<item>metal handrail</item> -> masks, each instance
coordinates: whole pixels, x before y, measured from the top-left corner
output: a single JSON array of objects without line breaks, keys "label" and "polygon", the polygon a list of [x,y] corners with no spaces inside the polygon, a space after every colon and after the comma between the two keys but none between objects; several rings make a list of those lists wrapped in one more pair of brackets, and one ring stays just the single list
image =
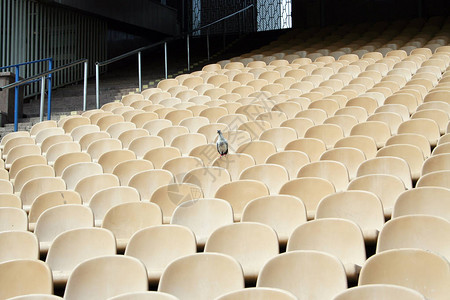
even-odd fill
[{"label": "metal handrail", "polygon": [[[191,34],[198,31],[209,27],[225,20],[243,12],[251,8],[254,8],[254,4],[251,4],[246,7],[240,10],[219,19],[208,24],[179,35],[169,38],[167,38],[162,41],[130,51],[102,62],[96,62],[96,105],[98,109],[100,107],[99,94],[100,87],[99,78],[100,74],[99,67],[104,66],[109,64],[123,59],[136,54],[138,55],[138,68],[139,92],[143,91],[142,90],[142,82],[141,59],[141,54],[142,52],[161,45],[164,44],[165,62],[165,78],[167,79],[168,75],[167,60],[167,43],[176,40],[183,38],[186,36],[187,40],[187,66],[188,72],[190,69],[190,51],[189,38]],[[209,31],[208,29],[207,38],[207,43],[208,61],[210,57],[209,50]]]},{"label": "metal handrail", "polygon": [[[17,83],[20,79],[19,72],[20,74],[20,66],[22,66],[36,63],[48,61],[49,65],[49,70],[52,70],[53,66],[53,58],[46,58],[44,59],[36,60],[34,61],[21,63],[4,67],[0,67],[0,70],[12,68],[15,68],[15,80]],[[18,109],[19,103],[19,86],[16,86],[15,89],[14,113],[14,131],[18,131],[18,113],[19,107]],[[51,102],[51,96],[52,82],[51,73],[48,78],[48,117],[50,120]],[[29,84],[37,80],[35,80],[28,82]]]},{"label": "metal handrail", "polygon": [[[21,80],[15,82],[2,87],[0,87],[0,91],[6,90],[12,88],[17,88],[21,85],[29,83],[34,81],[37,79],[41,78],[41,91],[40,114],[40,121],[43,121],[44,96],[45,94],[45,78],[56,72],[72,67],[76,65],[84,63],[84,79],[83,102],[83,110],[86,110],[87,87],[88,67],[88,59],[80,59],[73,62],[59,67],[45,72],[43,72],[25,79]],[[48,116],[48,120],[50,117],[51,111],[49,109]],[[15,126],[15,132],[17,129]]]}]

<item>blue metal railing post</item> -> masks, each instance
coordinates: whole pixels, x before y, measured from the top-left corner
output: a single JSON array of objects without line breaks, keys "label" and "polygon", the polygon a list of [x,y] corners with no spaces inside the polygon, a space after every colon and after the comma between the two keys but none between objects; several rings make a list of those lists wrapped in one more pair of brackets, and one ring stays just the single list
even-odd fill
[{"label": "blue metal railing post", "polygon": [[[51,118],[51,102],[52,84],[52,74],[49,74],[48,79],[48,103],[47,116],[47,120],[50,120]],[[50,58],[49,63],[49,70],[50,72],[53,68],[53,58]]]},{"label": "blue metal railing post", "polygon": [[[18,131],[18,120],[19,102],[19,87],[17,86],[16,85],[15,90],[14,115],[14,131]],[[19,81],[19,66],[16,66],[15,79],[16,82]]]}]

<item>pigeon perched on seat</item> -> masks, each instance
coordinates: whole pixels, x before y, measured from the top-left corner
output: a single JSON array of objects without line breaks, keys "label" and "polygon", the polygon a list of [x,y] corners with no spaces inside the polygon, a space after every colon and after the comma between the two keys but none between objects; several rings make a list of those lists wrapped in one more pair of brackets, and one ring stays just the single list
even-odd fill
[{"label": "pigeon perched on seat", "polygon": [[226,139],[223,136],[221,132],[221,130],[217,130],[218,136],[217,143],[216,141],[217,150],[221,156],[227,155],[228,151],[228,143]]}]

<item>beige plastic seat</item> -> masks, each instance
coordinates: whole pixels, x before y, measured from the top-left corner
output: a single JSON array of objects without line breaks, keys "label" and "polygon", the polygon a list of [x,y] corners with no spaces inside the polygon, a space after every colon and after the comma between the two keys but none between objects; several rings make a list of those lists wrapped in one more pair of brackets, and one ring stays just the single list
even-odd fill
[{"label": "beige plastic seat", "polygon": [[117,249],[119,252],[123,252],[131,237],[134,233],[143,228],[155,225],[162,225],[162,216],[161,209],[156,204],[147,202],[130,202],[116,205],[108,210],[105,215],[102,224],[102,228],[108,229],[114,234],[116,241]]},{"label": "beige plastic seat", "polygon": [[201,167],[190,171],[185,175],[183,179],[183,183],[190,183],[194,184],[198,186],[202,189],[204,197],[209,198],[214,197],[219,187],[231,181],[230,175],[226,169],[219,167]]},{"label": "beige plastic seat", "polygon": [[332,183],[325,179],[316,177],[304,177],[291,180],[283,185],[280,190],[279,194],[286,195],[290,195],[295,196],[301,199],[305,205],[307,212],[307,218],[310,220],[314,218],[317,206],[320,200],[326,196],[335,193],[335,189]]},{"label": "beige plastic seat", "polygon": [[450,164],[449,160],[450,156],[450,153],[434,154],[434,152],[433,151],[433,155],[426,160],[425,161],[422,167],[422,171],[421,174],[424,175],[436,171],[441,171],[450,170]]},{"label": "beige plastic seat", "polygon": [[278,239],[277,235],[273,229],[267,225],[259,223],[247,222],[242,222],[223,226],[215,230],[208,239],[205,246],[205,252],[213,252],[226,254],[232,256],[241,264],[246,281],[253,282],[255,281],[264,263],[279,253]]},{"label": "beige plastic seat", "polygon": [[78,117],[70,117],[59,127],[62,127],[67,134],[69,134],[76,128],[80,126],[86,125],[90,125],[91,124],[91,120],[87,117],[80,116]]},{"label": "beige plastic seat", "polygon": [[[87,260],[76,266],[68,280],[64,295],[64,299],[84,299],[91,297],[98,299],[103,299],[129,292],[148,291],[148,283],[146,271],[144,264],[137,259],[127,256],[113,255],[111,256],[103,256]],[[122,275],[127,273],[127,277]]]},{"label": "beige plastic seat", "polygon": [[348,172],[349,180],[353,180],[356,176],[359,165],[366,160],[366,156],[360,149],[351,147],[338,147],[336,148],[330,149],[323,153],[320,157],[320,161],[328,161],[326,160],[334,161],[342,163],[346,167]]},{"label": "beige plastic seat", "polygon": [[283,150],[288,143],[292,141],[297,139],[297,133],[294,129],[287,127],[276,127],[278,128],[273,128],[265,130],[260,134],[259,139],[262,140],[268,141],[274,144],[278,150],[278,151]]},{"label": "beige plastic seat", "polygon": [[118,149],[120,150],[114,150],[108,151],[102,154],[98,159],[98,163],[102,166],[104,174],[105,173],[112,173],[112,172],[117,165],[123,162],[132,160],[136,159],[136,156],[134,152],[130,150],[122,149]]},{"label": "beige plastic seat", "polygon": [[193,117],[187,118],[181,121],[179,125],[182,126],[187,127],[191,133],[193,133],[197,132],[200,127],[201,129],[201,127],[209,124],[209,120],[207,118],[198,116],[197,117]]},{"label": "beige plastic seat", "polygon": [[31,137],[29,136],[25,136],[27,137],[18,137],[10,139],[5,143],[2,152],[2,157],[4,160],[7,156],[10,150],[17,146],[24,145],[33,145],[35,144],[35,140]]},{"label": "beige plastic seat", "polygon": [[338,125],[332,124],[323,124],[319,125],[316,125],[308,129],[305,133],[305,138],[315,138],[320,140],[325,143],[327,149],[332,148],[336,142],[340,139],[344,137],[342,129]]},{"label": "beige plastic seat", "polygon": [[164,270],[170,263],[178,258],[196,253],[196,244],[195,237],[191,230],[183,226],[175,225],[155,225],[137,231],[131,238],[125,252],[125,256],[135,257],[144,263],[146,267],[148,279],[151,284],[157,284]]},{"label": "beige plastic seat", "polygon": [[[163,273],[158,287],[158,291],[169,293],[181,299],[195,299],[200,300],[213,299],[226,293],[244,288],[244,279],[241,267],[237,261],[231,257],[227,255],[216,253],[199,253],[180,258],[169,264]],[[203,288],[191,288],[200,286]]]},{"label": "beige plastic seat", "polygon": [[66,205],[61,205],[49,208],[40,215],[36,223],[35,232],[40,244],[40,250],[41,254],[47,252],[55,237],[61,233],[72,229],[88,227],[94,227],[94,217],[90,208],[82,205],[74,204],[68,204]]},{"label": "beige plastic seat", "polygon": [[30,132],[26,131],[18,131],[14,132],[11,132],[4,135],[0,143],[0,149],[3,149],[5,144],[10,140],[17,137],[30,137]]},{"label": "beige plastic seat", "polygon": [[200,159],[203,163],[204,166],[211,166],[216,158],[221,156],[220,155],[217,151],[217,148],[215,143],[209,143],[211,144],[202,145],[198,146],[191,150],[189,154],[189,156],[195,157]]},{"label": "beige plastic seat", "polygon": [[84,135],[95,132],[99,132],[100,130],[100,128],[96,125],[92,124],[88,124],[90,125],[83,125],[76,128],[72,130],[72,131],[70,134],[74,141],[80,141],[80,140]]},{"label": "beige plastic seat", "polygon": [[174,175],[176,182],[181,183],[184,176],[187,172],[191,170],[196,168],[203,167],[203,163],[201,159],[196,157],[186,156],[188,157],[178,157],[171,159],[163,164],[162,169],[170,171]]},{"label": "beige plastic seat", "polygon": [[15,231],[8,231],[0,232],[0,263],[2,263],[11,260],[23,259],[38,260],[39,258],[39,243],[36,236],[30,232],[13,230]]},{"label": "beige plastic seat", "polygon": [[9,207],[18,208],[22,208],[21,198],[16,195],[11,193],[0,193],[0,208],[3,207]]},{"label": "beige plastic seat", "polygon": [[91,155],[92,161],[97,162],[100,157],[103,154],[109,151],[116,150],[121,150],[122,148],[122,144],[120,140],[112,138],[103,138],[98,140],[97,140],[90,143],[86,150],[87,153]]},{"label": "beige plastic seat", "polygon": [[75,189],[76,186],[80,180],[88,176],[92,175],[101,174],[103,173],[103,169],[101,165],[97,163],[89,162],[79,162],[70,165],[65,168],[61,175],[61,177],[65,182],[67,186],[67,189],[71,190]]},{"label": "beige plastic seat", "polygon": [[396,176],[402,180],[407,190],[412,188],[411,172],[407,162],[403,159],[398,157],[390,156],[383,156],[370,159],[362,163],[358,169],[357,173],[357,177],[373,174],[387,174]]},{"label": "beige plastic seat", "polygon": [[33,166],[26,167],[19,171],[16,176],[14,182],[14,190],[16,194],[19,194],[22,188],[26,182],[32,179],[38,178],[41,177],[54,177],[55,175],[54,169],[50,166],[46,165],[31,165]]},{"label": "beige plastic seat", "polygon": [[281,127],[289,127],[293,129],[297,132],[297,136],[300,138],[304,137],[305,132],[311,127],[315,125],[314,124],[312,120],[305,118],[292,118],[294,119],[289,119],[280,124]]},{"label": "beige plastic seat", "polygon": [[213,232],[218,228],[233,223],[233,211],[230,203],[224,200],[211,198],[213,199],[195,199],[183,202],[178,205],[173,212],[171,220],[171,224],[175,224],[185,226],[192,230],[196,238],[197,246],[198,249],[203,249],[204,245],[211,234]]},{"label": "beige plastic seat", "polygon": [[264,288],[260,287],[258,288],[247,288],[237,291],[228,293],[215,299],[218,300],[248,300],[252,299],[269,300],[292,300],[297,299],[293,294],[284,290],[273,288]]},{"label": "beige plastic seat", "polygon": [[288,172],[289,178],[295,178],[300,168],[310,162],[308,155],[304,152],[292,150],[287,150],[279,152],[270,155],[266,160],[265,164],[276,164],[281,166],[285,168]]},{"label": "beige plastic seat", "polygon": [[8,155],[5,160],[5,167],[6,169],[10,169],[15,160],[26,156],[33,155],[39,155],[41,154],[41,150],[40,146],[33,144],[23,144],[25,145],[20,145],[16,146],[9,151]]},{"label": "beige plastic seat", "polygon": [[428,102],[437,101],[442,101],[446,102],[450,104],[450,100],[448,100],[450,92],[448,91],[434,91],[436,92],[431,92],[424,97],[424,103]]},{"label": "beige plastic seat", "polygon": [[[193,117],[193,112],[189,110],[185,110],[179,109],[181,110],[175,110],[168,113],[167,114],[165,117],[165,119],[167,119],[171,121],[173,125],[179,125],[179,123],[183,120],[187,118]],[[163,101],[167,101],[169,100],[165,100]]]},{"label": "beige plastic seat", "polygon": [[276,148],[274,144],[268,141],[253,141],[242,144],[238,147],[240,148],[237,148],[236,153],[243,153],[252,156],[255,161],[255,164],[260,164],[264,163],[267,158],[268,157],[273,154],[276,153]]},{"label": "beige plastic seat", "polygon": [[203,194],[201,188],[195,184],[185,183],[170,183],[165,185],[162,185],[156,189],[153,193],[150,198],[150,202],[156,203],[161,209],[163,216],[163,223],[170,223],[173,212],[178,205],[185,202],[190,200],[195,199],[203,198]]},{"label": "beige plastic seat", "polygon": [[[150,121],[154,121],[158,120],[158,116],[159,115],[154,112],[150,111],[144,111],[146,112],[142,112],[135,114],[132,118],[131,116],[130,122],[134,123],[136,127],[137,128],[139,128],[148,129],[144,126],[148,123],[153,124],[158,122],[152,122]],[[167,120],[166,120],[168,124],[171,121]],[[159,123],[163,122],[164,121],[160,121]]]},{"label": "beige plastic seat", "polygon": [[303,152],[307,154],[311,162],[318,161],[320,157],[321,154],[326,151],[326,147],[325,143],[321,140],[316,138],[301,138],[291,142],[286,145],[285,150],[295,150]]},{"label": "beige plastic seat", "polygon": [[368,259],[361,270],[358,285],[387,284],[392,284],[402,286],[413,289],[424,295],[428,299],[447,299],[450,292],[450,268],[448,262],[442,257],[429,251],[418,249],[396,249],[394,250],[389,250],[376,254]]},{"label": "beige plastic seat", "polygon": [[420,134],[426,137],[432,147],[436,146],[438,140],[440,136],[440,132],[438,124],[434,120],[422,118],[417,118],[419,119],[414,119],[408,120],[399,125],[398,132],[399,134],[406,133],[415,133]]},{"label": "beige plastic seat", "polygon": [[37,155],[29,155],[19,158],[16,160],[14,162],[10,167],[9,172],[9,177],[12,181],[13,180],[18,172],[25,167],[33,165],[42,164],[47,164],[47,161],[45,157],[39,154],[35,154]]},{"label": "beige plastic seat", "polygon": [[387,222],[384,226],[379,235],[377,245],[377,253],[392,249],[411,248],[418,248],[436,253],[444,257],[448,260],[450,256],[450,250],[447,243],[445,242],[450,234],[450,222],[443,218],[435,216],[425,215],[408,215],[395,218]]},{"label": "beige plastic seat", "polygon": [[361,135],[370,137],[374,139],[378,148],[382,148],[385,144],[387,139],[391,137],[391,132],[389,127],[386,123],[379,121],[366,121],[358,124],[353,127],[350,133],[351,136],[357,135]]},{"label": "beige plastic seat", "polygon": [[0,179],[0,188],[3,194],[4,193],[8,194],[12,194],[14,193],[13,189],[13,185],[9,180],[5,179]]},{"label": "beige plastic seat", "polygon": [[428,141],[423,135],[411,133],[406,133],[402,134],[398,134],[394,136],[393,136],[386,141],[386,146],[402,144],[413,145],[419,147],[423,153],[424,159],[428,158],[431,154],[431,152],[430,145]]},{"label": "beige plastic seat", "polygon": [[186,133],[188,134],[184,134],[177,136],[172,140],[171,145],[172,147],[176,147],[180,150],[181,154],[185,156],[189,154],[192,149],[198,146],[202,145],[207,144],[207,142],[206,138],[203,134],[197,133]]},{"label": "beige plastic seat", "polygon": [[40,260],[32,259],[19,259],[15,260],[12,260],[0,263],[0,299],[8,299],[17,296],[33,294],[44,294],[51,295],[53,291],[52,273],[48,265]]},{"label": "beige plastic seat", "polygon": [[353,136],[345,137],[337,141],[334,148],[338,148],[347,147],[355,148],[360,150],[363,152],[367,159],[370,159],[375,157],[377,152],[377,147],[374,139],[370,137],[363,135],[355,135]]},{"label": "beige plastic seat", "polygon": [[307,221],[306,211],[305,206],[301,200],[295,196],[285,195],[273,195],[269,196],[265,196],[254,199],[247,203],[242,213],[241,222],[256,222],[265,224],[271,226],[276,232],[278,236],[279,242],[282,246],[285,246],[289,237],[295,228]]},{"label": "beige plastic seat", "polygon": [[434,186],[441,187],[450,188],[450,170],[444,170],[442,171],[434,171],[420,177],[415,187]]},{"label": "beige plastic seat", "polygon": [[402,180],[398,177],[394,175],[386,174],[371,174],[369,175],[361,176],[356,178],[349,183],[347,190],[359,190],[371,192],[377,195],[381,201],[383,206],[384,214],[386,218],[390,217],[392,213],[392,209],[396,200],[398,196],[406,190],[405,186]]},{"label": "beige plastic seat", "polygon": [[420,293],[415,290],[401,286],[397,285],[387,284],[372,284],[368,285],[357,286],[350,288],[334,297],[333,300],[355,300],[359,299],[374,300],[378,299],[393,300],[399,299],[412,300],[425,300],[426,298]]},{"label": "beige plastic seat", "polygon": [[387,124],[390,130],[390,131],[393,135],[397,134],[398,128],[403,121],[401,116],[396,113],[392,112],[377,112],[368,117],[367,121],[378,121],[383,122]]},{"label": "beige plastic seat", "polygon": [[[57,122],[54,120],[48,120],[40,122],[39,122],[33,125],[30,130],[29,132],[29,136],[34,137],[35,137],[38,132],[46,128],[55,127],[57,127]],[[21,134],[19,130],[19,135]]]},{"label": "beige plastic seat", "polygon": [[164,141],[161,137],[157,136],[145,136],[141,137],[135,138],[129,145],[127,149],[133,151],[136,155],[138,159],[142,159],[145,154],[149,151],[153,149],[163,147],[164,145]]},{"label": "beige plastic seat", "polygon": [[120,204],[134,202],[140,202],[140,196],[138,191],[134,188],[126,186],[114,186],[102,189],[101,189],[94,193],[89,202],[89,206],[94,214],[95,226],[100,227],[103,221],[103,219],[108,210],[113,207]]},{"label": "beige plastic seat", "polygon": [[275,164],[261,164],[253,166],[244,169],[241,173],[239,179],[243,180],[247,179],[260,181],[265,184],[268,188],[271,194],[277,194],[282,185],[289,180],[289,175],[287,171],[283,166]]},{"label": "beige plastic seat", "polygon": [[217,130],[222,130],[220,131],[225,132],[229,130],[228,126],[226,124],[220,123],[213,123],[202,126],[197,131],[197,132],[203,134],[206,138],[208,142],[209,143],[213,143],[215,140],[217,136]]},{"label": "beige plastic seat", "polygon": [[173,139],[178,136],[189,133],[189,129],[183,126],[176,126],[174,125],[169,127],[161,129],[158,133],[158,136],[162,137],[165,143],[165,145],[170,145]]},{"label": "beige plastic seat", "polygon": [[154,170],[148,170],[140,172],[134,175],[129,181],[128,186],[132,187],[138,190],[140,195],[141,201],[149,201],[151,198],[153,193],[160,187],[169,184],[174,183],[174,177],[169,171],[160,169],[156,169]]},{"label": "beige plastic seat", "polygon": [[86,151],[90,144],[94,142],[95,141],[102,139],[109,139],[110,137],[109,133],[108,133],[104,131],[99,131],[97,132],[93,132],[85,134],[83,137],[81,137],[79,141],[82,151]]},{"label": "beige plastic seat", "polygon": [[133,123],[128,121],[124,121],[119,123],[113,124],[108,127],[106,131],[107,132],[111,135],[112,138],[117,138],[124,132],[128,130],[136,129],[136,125]]},{"label": "beige plastic seat", "polygon": [[310,119],[316,125],[318,125],[323,124],[324,120],[328,117],[327,113],[324,110],[316,108],[310,108],[302,110],[295,115],[295,118],[303,118]]},{"label": "beige plastic seat", "polygon": [[77,142],[62,142],[53,145],[49,147],[45,155],[47,159],[47,161],[49,165],[53,165],[57,158],[60,156],[68,153],[81,152],[81,147],[79,143]]},{"label": "beige plastic seat", "polygon": [[13,207],[0,207],[0,232],[10,231],[14,230],[19,231],[28,231],[28,220],[27,215],[25,211],[19,208]]},{"label": "beige plastic seat", "polygon": [[330,299],[335,295],[347,289],[347,280],[344,268],[341,262],[335,257],[329,254],[322,252],[310,250],[305,251],[299,250],[297,251],[287,252],[274,257],[265,264],[258,277],[257,287],[266,287],[283,289],[292,293],[300,300],[313,299]]},{"label": "beige plastic seat", "polygon": [[164,164],[165,163],[171,159],[178,157],[181,157],[181,153],[179,149],[174,147],[164,146],[166,147],[160,147],[152,149],[145,153],[143,157],[144,160],[148,160],[152,162],[153,164],[155,169],[161,169]]},{"label": "beige plastic seat", "polygon": [[46,138],[50,136],[57,135],[65,134],[64,129],[60,127],[51,127],[43,129],[36,134],[35,138],[36,144],[40,145]]},{"label": "beige plastic seat", "polygon": [[213,165],[217,167],[221,167],[225,169],[229,172],[232,181],[238,180],[240,175],[243,170],[251,166],[255,166],[255,161],[251,155],[243,153],[237,153],[235,154],[228,154],[225,156],[219,157],[214,160]]},{"label": "beige plastic seat", "polygon": [[90,162],[91,162],[91,157],[88,153],[84,152],[74,152],[70,153],[67,153],[60,156],[56,159],[53,165],[54,171],[56,176],[61,176],[66,167],[70,166],[76,163],[85,162],[83,163]]},{"label": "beige plastic seat", "polygon": [[228,112],[225,108],[221,107],[212,107],[202,110],[201,112],[199,115],[199,116],[208,118],[209,122],[212,123],[216,123],[219,118],[223,116],[228,114]]},{"label": "beige plastic seat", "polygon": [[447,123],[448,125],[449,120],[449,116],[447,112],[439,109],[423,109],[412,114],[411,119],[423,118],[428,119],[434,120],[438,125],[440,132],[441,135],[446,133]]},{"label": "beige plastic seat", "polygon": [[234,220],[238,222],[241,218],[242,212],[247,203],[254,199],[264,196],[269,196],[269,190],[265,184],[259,181],[255,180],[245,179],[247,180],[242,179],[240,180],[227,183],[220,186],[215,194],[215,198],[223,199],[229,202],[233,208]]},{"label": "beige plastic seat", "polygon": [[24,184],[20,193],[20,197],[22,202],[23,209],[28,211],[36,198],[43,193],[58,190],[66,190],[66,184],[63,179],[55,177],[38,177],[40,178],[35,178],[28,181]]},{"label": "beige plastic seat", "polygon": [[298,250],[313,250],[326,252],[338,258],[344,266],[347,276],[350,281],[355,281],[359,273],[361,267],[364,263],[366,259],[366,254],[363,235],[359,226],[355,223],[347,219],[329,218],[325,218],[307,222],[297,227],[293,232],[288,241],[287,248],[287,252]]},{"label": "beige plastic seat", "polygon": [[437,187],[428,186],[424,187],[418,187],[404,192],[399,195],[394,205],[392,214],[392,218],[396,218],[401,216],[421,214],[424,215],[429,215],[441,217],[447,220],[450,220],[450,208],[449,201],[450,191],[443,187]]},{"label": "beige plastic seat", "polygon": [[358,121],[359,122],[364,122],[366,121],[368,116],[367,112],[363,107],[355,106],[346,106],[348,107],[343,107],[337,110],[334,115],[336,116],[343,115],[349,115],[355,117]]},{"label": "beige plastic seat", "polygon": [[322,161],[312,162],[303,166],[297,174],[297,178],[314,177],[322,178],[330,181],[338,192],[346,189],[349,181],[349,177],[347,169],[343,163],[337,161],[325,160],[320,160]]},{"label": "beige plastic seat", "polygon": [[351,190],[325,196],[319,203],[317,209],[315,219],[330,218],[337,218],[350,220],[356,223],[361,229],[364,239],[367,243],[374,244],[377,239],[379,231],[382,229],[384,222],[384,216],[383,207],[381,202],[376,195],[370,192],[359,190]]},{"label": "beige plastic seat", "polygon": [[399,92],[390,96],[385,99],[384,104],[401,104],[407,107],[408,108],[408,112],[411,114],[415,112],[419,103],[418,103],[416,98],[411,94],[403,93]]},{"label": "beige plastic seat", "polygon": [[131,178],[136,174],[140,172],[154,169],[153,165],[150,161],[141,159],[132,159],[120,163],[116,165],[112,171],[112,174],[116,175],[119,179],[121,186],[127,186]]},{"label": "beige plastic seat", "polygon": [[120,183],[118,177],[112,174],[95,174],[86,177],[80,180],[75,186],[74,190],[79,193],[82,199],[84,205],[88,205],[93,195],[98,191],[109,187],[120,186]]},{"label": "beige plastic seat", "polygon": [[62,233],[56,236],[49,250],[45,261],[52,270],[53,282],[56,286],[62,286],[66,284],[70,275],[77,265],[89,259],[97,257],[116,254],[116,245],[114,235],[108,230],[100,228],[78,228],[62,232]]},{"label": "beige plastic seat", "polygon": [[150,291],[146,291],[144,292],[131,292],[108,298],[108,300],[178,300],[178,298],[169,294],[161,292]]},{"label": "beige plastic seat", "polygon": [[396,145],[392,145],[386,146],[377,151],[377,157],[387,157],[391,156],[400,158],[406,161],[409,167],[411,173],[411,177],[414,182],[420,177],[423,163],[424,163],[424,156],[422,150],[418,147],[413,145],[405,144],[398,144]]},{"label": "beige plastic seat", "polygon": [[52,207],[60,205],[71,204],[82,204],[81,196],[76,192],[72,190],[55,190],[57,191],[46,192],[37,197],[31,206],[28,217],[29,223],[29,230],[34,231],[36,223],[40,215],[46,210]]}]

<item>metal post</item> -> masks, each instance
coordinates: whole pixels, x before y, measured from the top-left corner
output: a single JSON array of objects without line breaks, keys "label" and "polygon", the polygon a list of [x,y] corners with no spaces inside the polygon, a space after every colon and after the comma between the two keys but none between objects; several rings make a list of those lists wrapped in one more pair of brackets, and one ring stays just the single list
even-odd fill
[{"label": "metal post", "polygon": [[210,59],[210,50],[209,35],[209,27],[207,30],[207,56],[209,62]]},{"label": "metal post", "polygon": [[88,61],[84,62],[84,81],[83,98],[83,111],[86,111],[87,107],[87,88],[88,70]]},{"label": "metal post", "polygon": [[168,76],[168,71],[167,56],[167,42],[165,42],[164,45],[165,61],[165,77],[167,80]]},{"label": "metal post", "polygon": [[[49,74],[48,77],[47,81],[48,89],[48,94],[47,113],[47,120],[50,120],[51,118],[51,102],[52,84],[52,74]],[[49,70],[50,72],[53,68],[53,61],[52,57],[49,61]]]},{"label": "metal post", "polygon": [[96,67],[96,107],[98,110],[100,106],[99,104],[100,100],[99,102],[99,66],[97,62]]},{"label": "metal post", "polygon": [[40,122],[44,121],[43,120],[44,107],[45,91],[45,77],[44,75],[41,79],[41,90],[40,113]]},{"label": "metal post", "polygon": [[[142,92],[142,80],[141,63],[141,52],[138,52],[138,76],[139,92]],[[166,76],[167,78],[167,75]]]},{"label": "metal post", "polygon": [[[18,119],[19,101],[19,86],[16,86],[15,89],[15,98],[14,117],[14,131],[18,131]],[[16,69],[15,80],[16,82],[19,81],[19,66],[17,66]]]},{"label": "metal post", "polygon": [[187,70],[190,71],[190,50],[189,37],[189,33],[187,36],[187,61],[188,63]]}]

